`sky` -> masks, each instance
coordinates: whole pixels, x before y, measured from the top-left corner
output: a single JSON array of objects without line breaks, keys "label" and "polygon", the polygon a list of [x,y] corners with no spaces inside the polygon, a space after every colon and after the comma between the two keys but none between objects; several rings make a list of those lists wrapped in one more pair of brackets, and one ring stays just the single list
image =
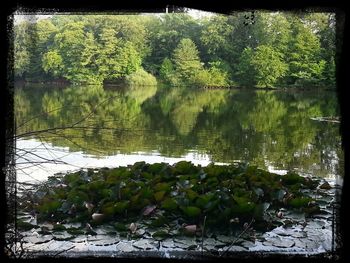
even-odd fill
[{"label": "sky", "polygon": [[[29,21],[35,19],[40,20],[48,18],[52,16],[54,14],[49,15],[46,13],[45,15],[36,13],[22,13],[19,11],[18,11],[14,13],[14,24],[17,24],[28,19]],[[188,9],[187,13],[191,16],[195,18],[198,18],[209,17],[213,15],[214,15],[214,13],[208,12],[203,11],[194,9]]]}]

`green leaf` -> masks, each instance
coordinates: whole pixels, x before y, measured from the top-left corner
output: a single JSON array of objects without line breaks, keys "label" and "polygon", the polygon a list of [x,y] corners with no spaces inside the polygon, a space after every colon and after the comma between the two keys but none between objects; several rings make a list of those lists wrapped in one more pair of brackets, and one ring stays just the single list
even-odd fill
[{"label": "green leaf", "polygon": [[313,201],[312,200],[312,198],[306,197],[297,197],[293,199],[292,199],[287,203],[294,208],[296,208],[307,207],[309,202]]},{"label": "green leaf", "polygon": [[198,171],[197,167],[196,167],[190,162],[185,161],[181,161],[177,163],[176,163],[174,167],[174,174],[190,174],[197,173]]},{"label": "green leaf", "polygon": [[164,198],[165,192],[166,191],[158,191],[160,192],[156,192],[154,195],[155,200],[158,202],[159,202]]},{"label": "green leaf", "polygon": [[212,193],[208,193],[203,195],[198,196],[198,198],[196,200],[196,205],[201,208],[202,208],[202,209],[206,207],[210,201],[214,198],[215,195]]},{"label": "green leaf", "polygon": [[142,197],[148,199],[152,197],[153,195],[153,191],[148,187],[147,187],[143,189],[142,188],[141,193]]},{"label": "green leaf", "polygon": [[282,182],[287,185],[291,185],[299,183],[303,183],[305,182],[305,178],[293,172],[290,172],[288,173],[282,177]]},{"label": "green leaf", "polygon": [[154,174],[158,174],[162,172],[164,170],[165,170],[168,165],[169,164],[163,163],[156,163],[152,164],[148,167],[147,172]]},{"label": "green leaf", "polygon": [[107,202],[107,203],[103,205],[101,209],[102,213],[106,215],[107,216],[113,215],[116,211],[115,207],[115,203],[113,202]]},{"label": "green leaf", "polygon": [[187,216],[192,217],[196,217],[200,215],[201,213],[201,209],[197,207],[192,206],[188,206],[186,207],[181,207],[182,210]]},{"label": "green leaf", "polygon": [[197,196],[198,198],[198,194],[194,191],[190,189],[186,189],[186,195],[190,201],[193,201]]},{"label": "green leaf", "polygon": [[64,225],[60,224],[54,224],[53,227],[53,231],[61,231],[66,230],[66,227]]},{"label": "green leaf", "polygon": [[159,230],[152,234],[152,237],[158,240],[159,239],[164,239],[168,237],[169,235],[169,233],[168,232],[163,230]]},{"label": "green leaf", "polygon": [[125,224],[117,222],[117,223],[114,224],[114,228],[118,231],[123,231],[121,232],[126,231],[128,230],[128,228]]},{"label": "green leaf", "polygon": [[68,201],[76,205],[77,205],[81,206],[84,202],[89,200],[89,196],[84,192],[75,190],[74,189],[70,191],[67,196],[67,201]]},{"label": "green leaf", "polygon": [[170,185],[167,183],[158,183],[154,186],[154,190],[156,191],[160,191],[169,192],[171,189]]},{"label": "green leaf", "polygon": [[249,213],[253,211],[255,207],[255,205],[253,202],[246,198],[242,197],[235,196],[232,198],[236,201],[237,205],[234,205],[232,208],[233,213],[242,214],[244,214]]},{"label": "green leaf", "polygon": [[175,200],[170,198],[165,199],[162,203],[162,207],[163,209],[172,211],[177,209],[178,206]]},{"label": "green leaf", "polygon": [[209,176],[217,177],[225,174],[226,172],[227,174],[227,168],[224,166],[211,164],[204,168],[205,173]]},{"label": "green leaf", "polygon": [[283,198],[286,194],[287,192],[285,190],[281,189],[277,191],[273,194],[273,198],[281,202],[282,202]]},{"label": "green leaf", "polygon": [[20,229],[26,231],[30,230],[34,228],[40,228],[39,226],[28,223],[18,219],[17,221],[17,225],[18,229]]},{"label": "green leaf", "polygon": [[56,212],[61,206],[62,205],[60,201],[54,200],[44,200],[42,204],[38,206],[38,208],[39,212],[43,213],[48,214]]},{"label": "green leaf", "polygon": [[118,202],[114,203],[114,210],[115,212],[121,214],[119,213],[123,213],[128,207],[129,203],[129,201],[124,201],[122,202]]},{"label": "green leaf", "polygon": [[154,227],[159,227],[163,226],[168,223],[168,219],[167,218],[163,216],[159,216],[159,217],[152,221],[150,225]]},{"label": "green leaf", "polygon": [[208,212],[209,212],[216,208],[220,202],[220,200],[211,200],[213,201],[209,201],[204,207],[205,211]]}]

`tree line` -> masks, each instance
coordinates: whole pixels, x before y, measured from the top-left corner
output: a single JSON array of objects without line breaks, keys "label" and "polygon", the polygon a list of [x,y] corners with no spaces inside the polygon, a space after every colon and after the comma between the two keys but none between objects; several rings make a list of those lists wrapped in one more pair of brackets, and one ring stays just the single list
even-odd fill
[{"label": "tree line", "polygon": [[310,13],[260,12],[238,12],[231,15],[215,15],[207,17],[195,18],[186,13],[147,15],[57,15],[34,22],[25,21],[14,25],[14,78],[30,81],[49,81],[62,78],[74,84],[97,84],[123,80],[132,85],[154,85],[159,81],[172,85],[269,87],[320,86],[334,87],[335,83],[335,16],[331,13]]}]

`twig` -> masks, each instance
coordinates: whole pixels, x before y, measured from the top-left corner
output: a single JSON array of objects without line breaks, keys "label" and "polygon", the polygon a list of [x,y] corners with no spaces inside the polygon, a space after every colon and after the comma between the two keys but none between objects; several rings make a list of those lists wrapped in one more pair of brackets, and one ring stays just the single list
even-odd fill
[{"label": "twig", "polygon": [[252,219],[248,225],[237,237],[230,245],[219,257],[221,257],[226,253],[228,252],[230,248],[234,245],[245,232],[247,232],[251,225],[254,221],[254,218],[252,218]]},{"label": "twig", "polygon": [[201,248],[201,252],[203,256],[203,249],[204,237],[205,225],[206,221],[206,217],[205,215],[204,219],[202,233],[202,237]]},{"label": "twig", "polygon": [[332,249],[331,247],[333,253],[334,251],[335,253],[335,205],[333,202],[332,207]]},{"label": "twig", "polygon": [[60,110],[64,109],[65,108],[76,108],[81,107],[77,105],[77,106],[64,105],[64,106],[57,108],[54,109],[49,111],[44,111],[37,115],[36,115],[33,117],[25,121],[24,122],[17,125],[16,129],[19,129],[20,128],[29,122],[47,114],[50,113]]},{"label": "twig", "polygon": [[60,254],[61,254],[70,250],[76,247],[74,246],[73,246],[69,248],[59,252],[54,255],[54,257],[59,255]]},{"label": "twig", "polygon": [[21,185],[34,186],[39,186],[40,184],[29,183],[25,182],[19,182],[15,181],[5,180],[5,182],[8,182],[17,184]]}]

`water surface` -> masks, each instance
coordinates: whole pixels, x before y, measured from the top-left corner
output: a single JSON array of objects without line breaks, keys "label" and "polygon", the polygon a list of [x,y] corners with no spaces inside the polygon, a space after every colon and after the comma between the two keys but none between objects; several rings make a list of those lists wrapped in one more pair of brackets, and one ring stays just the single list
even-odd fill
[{"label": "water surface", "polygon": [[321,177],[333,177],[342,174],[342,159],[341,140],[338,123],[316,121],[310,118],[339,115],[336,93],[329,91],[289,91],[215,90],[203,90],[184,88],[161,87],[105,88],[97,86],[57,88],[48,86],[42,87],[26,86],[15,90],[15,111],[17,130],[17,156],[18,180],[44,179],[57,172],[89,167],[113,167],[132,164],[136,161],[175,163],[180,160],[188,160],[198,164],[206,165],[211,162],[220,163],[229,163],[235,161],[245,161],[271,171],[280,171],[292,170]]}]

